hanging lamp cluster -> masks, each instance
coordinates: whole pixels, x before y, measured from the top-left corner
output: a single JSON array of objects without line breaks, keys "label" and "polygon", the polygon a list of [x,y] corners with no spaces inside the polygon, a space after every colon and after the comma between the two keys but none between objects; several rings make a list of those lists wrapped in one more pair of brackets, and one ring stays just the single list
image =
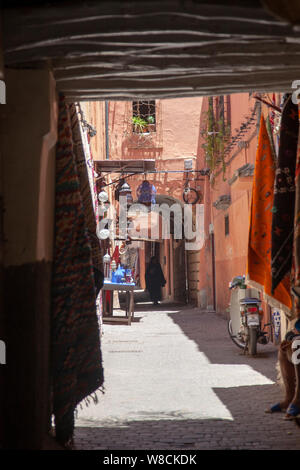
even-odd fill
[{"label": "hanging lamp cluster", "polygon": [[[97,179],[100,184],[98,185],[100,190],[98,194],[98,199],[100,203],[100,212],[103,217],[110,207],[109,194],[103,189],[111,185],[115,185],[114,199],[119,202],[121,197],[125,197],[127,202],[127,209],[133,204],[133,199],[132,190],[129,184],[126,180],[130,177],[139,174],[144,174],[144,179],[138,187],[136,193],[138,203],[144,205],[149,208],[156,203],[156,198],[157,190],[153,183],[147,180],[147,174],[170,173],[184,173],[186,176],[191,173],[202,176],[209,176],[211,170],[207,169],[195,170],[191,169],[175,170],[138,171],[133,173],[124,174],[119,178],[107,184],[104,179],[104,175],[100,175]],[[188,178],[185,180],[189,183],[184,185],[182,196],[185,203],[190,204],[194,204],[197,202],[202,201],[202,195],[201,191],[190,187]],[[110,230],[108,226],[96,232],[99,239],[104,240],[110,236]]]}]

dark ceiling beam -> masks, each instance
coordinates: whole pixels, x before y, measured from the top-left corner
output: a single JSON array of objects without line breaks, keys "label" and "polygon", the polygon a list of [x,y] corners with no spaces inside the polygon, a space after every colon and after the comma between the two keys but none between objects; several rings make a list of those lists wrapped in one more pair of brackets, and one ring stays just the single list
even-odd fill
[{"label": "dark ceiling beam", "polygon": [[[54,67],[66,65],[73,61],[77,63],[81,61],[89,64],[110,62],[116,66],[120,65],[141,64],[141,66],[160,60],[162,64],[166,61],[175,63],[182,60],[184,66],[189,58],[192,66],[194,60],[205,59],[218,60],[233,67],[235,63],[235,57],[240,57],[244,55],[244,60],[247,61],[247,54],[275,54],[275,58],[282,53],[300,53],[300,43],[290,43],[285,39],[254,40],[248,41],[236,37],[230,40],[212,41],[193,43],[185,42],[180,44],[175,37],[173,43],[146,47],[138,47],[134,44],[121,44],[111,45],[86,43],[85,41],[77,42],[69,42],[62,44],[52,44],[45,48],[39,48],[9,52],[5,49],[5,61],[7,66],[30,63],[36,61],[52,59]],[[278,62],[281,62],[282,57],[278,57]]]},{"label": "dark ceiling beam", "polygon": [[[167,78],[172,79],[179,78],[202,77],[213,74],[237,73],[258,72],[268,72],[273,71],[274,58],[267,58],[262,56],[254,62],[241,63],[233,68],[228,68],[227,72],[225,67],[211,65],[211,67],[206,67],[190,68],[183,69],[179,67],[177,68],[166,68],[163,70],[153,70],[145,71],[144,69],[128,71],[126,70],[116,70],[116,71],[92,68],[85,68],[68,71],[59,71],[55,70],[55,74],[56,80],[59,86],[64,86],[68,82],[76,83],[77,81],[88,80],[108,80],[127,79],[136,80],[141,79],[148,82],[152,80],[163,80]],[[298,67],[295,67],[295,55],[289,59],[285,58],[284,62],[281,66],[277,65],[277,71],[281,71],[293,73],[298,72]],[[298,54],[298,60],[300,60],[300,54]]]},{"label": "dark ceiling beam", "polygon": [[24,67],[29,68],[52,67],[57,83],[57,88],[69,97],[101,97],[127,99],[134,97],[160,97],[220,94],[222,90],[228,92],[255,90],[290,90],[292,81],[300,78],[300,33],[286,22],[278,20],[264,10],[258,2],[232,2],[174,1],[148,1],[142,2],[128,1],[77,2],[71,7],[69,2],[27,9],[7,9],[3,10],[4,58],[6,67]]},{"label": "dark ceiling beam", "polygon": [[68,101],[80,100],[84,101],[105,100],[120,100],[131,101],[135,99],[165,99],[172,98],[205,96],[214,95],[221,95],[233,93],[260,92],[287,92],[286,82],[276,80],[269,82],[263,82],[259,85],[256,83],[241,85],[232,84],[229,86],[220,85],[216,86],[197,87],[195,90],[178,88],[166,89],[159,89],[153,90],[145,89],[127,90],[123,89],[117,90],[106,89],[93,91],[94,90],[86,91],[82,90],[66,91],[64,93]]},{"label": "dark ceiling beam", "polygon": [[65,2],[61,2],[61,7],[36,8],[19,10],[15,9],[4,10],[4,21],[5,47],[7,53],[43,48],[60,44],[70,41],[75,43],[79,41],[90,40],[114,41],[121,42],[127,39],[129,42],[146,43],[158,42],[158,37],[165,43],[174,42],[174,37],[179,44],[184,37],[185,42],[205,41],[209,41],[211,37],[219,40],[237,37],[244,40],[257,38],[266,39],[276,37],[298,36],[288,24],[284,24],[265,13],[263,9],[207,4],[195,2],[166,1],[156,2],[105,2],[83,5],[78,4],[72,8],[63,7]]},{"label": "dark ceiling beam", "polygon": [[[111,1],[86,2],[78,3],[72,8],[61,1],[60,6],[53,7],[12,9],[4,10],[6,27],[5,31],[9,32],[10,26],[19,26],[23,30],[14,30],[15,34],[10,39],[9,48],[13,45],[18,46],[20,38],[25,31],[26,39],[25,44],[34,41],[38,42],[49,39],[62,39],[71,36],[75,39],[85,36],[90,37],[94,35],[101,37],[118,31],[122,37],[135,31],[142,36],[155,35],[155,30],[170,31],[188,31],[195,35],[214,34],[225,35],[244,34],[273,35],[276,28],[276,34],[285,36],[293,33],[287,22],[283,23],[267,13],[261,8],[245,8],[242,1],[240,6],[232,5],[228,2],[224,5],[217,5],[207,1],[206,3],[189,1],[171,0],[172,1],[131,2],[125,1],[121,2]],[[43,26],[49,26],[45,30]]]},{"label": "dark ceiling beam", "polygon": [[296,64],[293,68],[289,69],[283,68],[280,70],[276,69],[276,76],[273,69],[261,70],[239,70],[241,71],[231,70],[206,70],[200,74],[190,75],[186,74],[184,77],[178,76],[152,77],[148,78],[142,77],[138,77],[130,79],[122,76],[115,79],[105,80],[107,79],[83,79],[63,81],[60,86],[65,90],[78,89],[94,89],[98,88],[103,89],[108,85],[111,90],[120,88],[120,86],[127,90],[132,89],[155,89],[173,87],[178,88],[183,87],[192,89],[196,87],[205,87],[209,84],[211,88],[214,84],[218,84],[230,81],[232,84],[257,82],[271,80],[269,81],[284,80],[287,76],[291,76],[299,70]]}]

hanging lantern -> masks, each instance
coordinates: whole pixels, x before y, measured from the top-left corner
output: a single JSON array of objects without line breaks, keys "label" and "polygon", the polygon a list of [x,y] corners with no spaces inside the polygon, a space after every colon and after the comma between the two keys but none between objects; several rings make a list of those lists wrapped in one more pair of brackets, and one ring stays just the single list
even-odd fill
[{"label": "hanging lantern", "polygon": [[128,183],[124,182],[120,189],[119,190],[119,196],[122,197],[126,197],[127,201],[127,205],[129,205],[133,203],[132,192],[130,187]]},{"label": "hanging lantern", "polygon": [[101,191],[98,195],[98,198],[100,202],[104,203],[108,201],[108,195],[105,191]]},{"label": "hanging lantern", "polygon": [[156,194],[156,190],[155,186],[145,179],[139,186],[137,190],[137,192],[138,202],[149,206],[156,203],[155,194]]},{"label": "hanging lantern", "polygon": [[96,233],[98,238],[102,240],[106,240],[105,239],[109,238],[110,232],[108,229],[104,229],[106,228],[99,230],[98,227]]},{"label": "hanging lantern", "polygon": [[111,271],[110,266],[111,258],[107,250],[106,256],[105,254],[103,258],[104,276],[104,280],[106,281],[110,281],[111,279]]},{"label": "hanging lantern", "polygon": [[105,217],[104,216],[108,211],[110,207],[110,203],[109,201],[105,203],[101,202],[101,205],[100,203],[98,207],[99,213],[99,214],[101,217]]},{"label": "hanging lantern", "polygon": [[117,266],[117,264],[115,260],[113,259],[111,263],[111,270],[114,271],[116,270]]}]

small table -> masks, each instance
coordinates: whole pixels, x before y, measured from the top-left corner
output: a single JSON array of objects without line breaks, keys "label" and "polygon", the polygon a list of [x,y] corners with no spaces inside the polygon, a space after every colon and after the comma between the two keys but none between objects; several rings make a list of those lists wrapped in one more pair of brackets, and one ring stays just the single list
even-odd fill
[{"label": "small table", "polygon": [[131,326],[131,321],[134,316],[134,291],[135,283],[124,283],[124,284],[108,282],[109,281],[105,281],[102,290],[105,291],[126,291],[126,317],[113,317],[113,296],[111,302],[111,307],[109,315],[105,316],[106,312],[106,307],[105,296],[103,296],[103,321],[109,318],[109,321],[126,321]]}]

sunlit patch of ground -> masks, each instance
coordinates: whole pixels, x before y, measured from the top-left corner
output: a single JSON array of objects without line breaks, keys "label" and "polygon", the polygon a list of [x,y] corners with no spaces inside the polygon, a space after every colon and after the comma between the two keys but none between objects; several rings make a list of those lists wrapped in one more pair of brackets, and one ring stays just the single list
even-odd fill
[{"label": "sunlit patch of ground", "polygon": [[[179,326],[172,321],[171,315],[179,311],[171,308],[164,310],[162,305],[159,310],[137,312],[137,316],[142,317],[140,321],[129,325],[104,325],[104,334],[102,338],[102,347],[105,375],[105,386],[106,392],[103,396],[99,393],[99,403],[78,409],[77,426],[125,426],[128,421],[163,420],[197,420],[212,419],[233,420],[232,414],[215,393],[214,389],[246,386],[271,385],[272,381],[246,364],[212,364],[204,353],[200,351],[195,342],[187,338]],[[211,348],[217,348],[218,344],[212,341]]]}]

